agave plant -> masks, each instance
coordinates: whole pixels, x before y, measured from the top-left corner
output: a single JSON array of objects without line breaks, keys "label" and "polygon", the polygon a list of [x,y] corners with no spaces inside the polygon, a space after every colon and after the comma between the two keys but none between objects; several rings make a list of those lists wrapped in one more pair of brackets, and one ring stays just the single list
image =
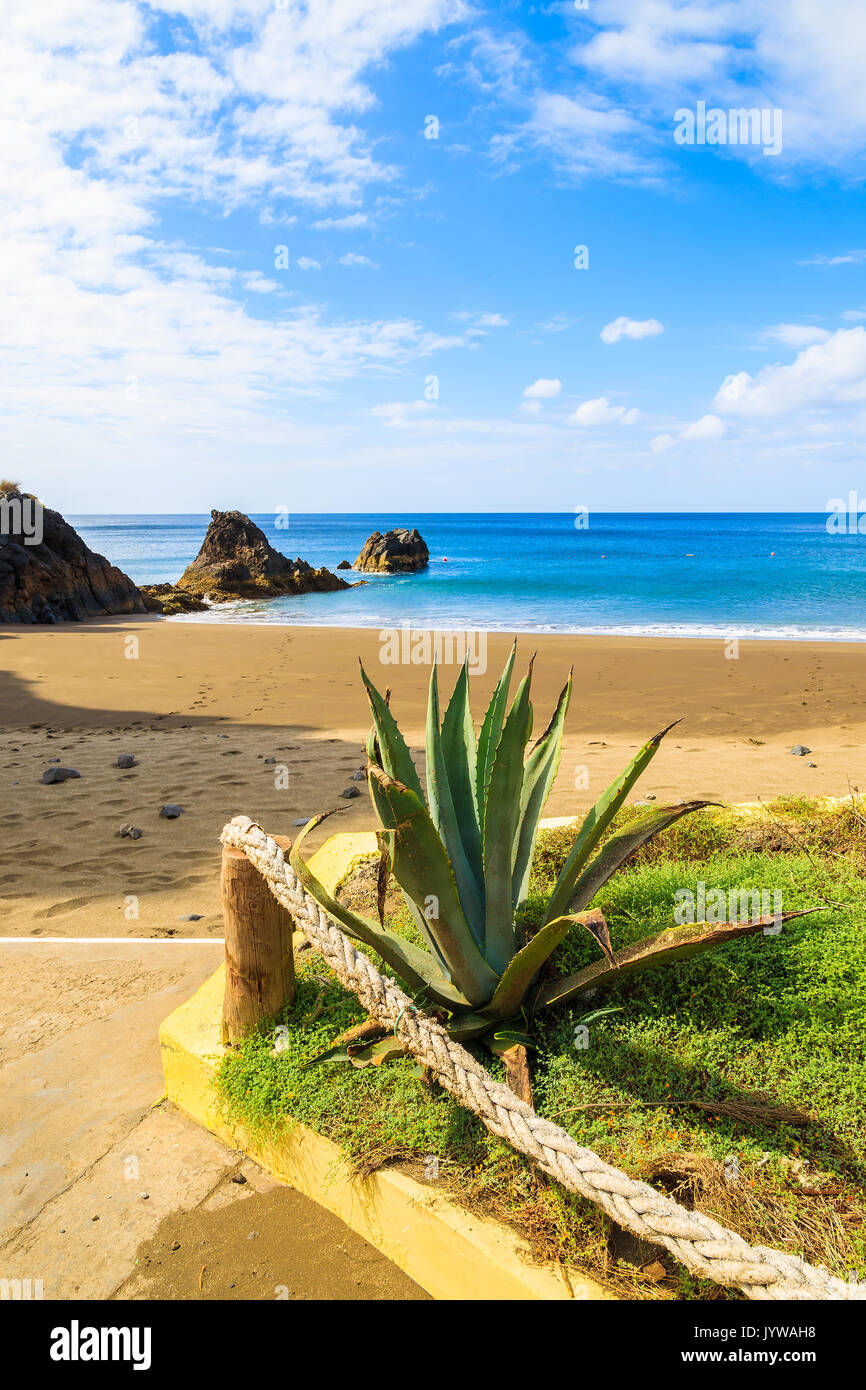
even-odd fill
[{"label": "agave plant", "polygon": [[[615,952],[602,913],[589,907],[600,890],[637,849],[679,819],[713,803],[696,800],[651,809],[634,817],[625,828],[603,839],[634,784],[652,760],[671,725],[648,741],[586,815],[549,899],[541,926],[528,940],[518,911],[525,900],[541,814],[559,767],[564,724],[572,689],[570,673],[546,730],[526,753],[534,722],[530,694],[532,662],[507,709],[515,655],[513,648],[476,736],[470,710],[468,667],[462,668],[445,712],[441,717],[436,667],[431,674],[426,727],[426,796],[408,748],[387,703],[360,667],[373,721],[367,744],[369,790],[379,826],[379,921],[363,917],[338,902],[315,877],[300,853],[305,838],[326,816],[315,816],[295,842],[290,862],[308,891],[351,937],[374,949],[408,987],[419,1006],[439,1010],[451,1034],[460,1040],[483,1039],[498,1053],[528,1040],[523,1032],[536,1012],[656,966],[697,954],[725,941],[762,930],[766,921],[675,926]],[[600,949],[600,959],[576,974],[539,982],[540,968],[571,930],[589,931]],[[415,944],[384,924],[383,906],[389,873],[396,878],[424,945]],[[354,1053],[353,1061],[378,1061],[400,1046],[391,1039]]]}]

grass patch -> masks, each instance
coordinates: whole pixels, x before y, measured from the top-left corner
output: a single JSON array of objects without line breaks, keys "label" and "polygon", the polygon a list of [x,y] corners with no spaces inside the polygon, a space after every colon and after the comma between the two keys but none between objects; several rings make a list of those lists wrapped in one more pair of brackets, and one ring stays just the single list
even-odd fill
[{"label": "grass patch", "polygon": [[[779,890],[785,910],[825,903],[828,911],[786,925],[777,936],[758,935],[727,944],[708,954],[647,972],[586,1002],[540,1014],[533,1025],[539,1048],[532,1058],[536,1108],[608,1161],[707,1211],[750,1240],[796,1252],[842,1276],[866,1274],[866,1101],[864,929],[866,925],[866,823],[858,804],[784,800],[752,813],[712,809],[683,819],[640,852],[598,895],[616,948],[672,925],[676,890]],[[311,950],[299,958],[297,1003],[279,1020],[289,1025],[288,1051],[273,1055],[273,1030],[262,1029],[222,1061],[217,1086],[224,1112],[253,1134],[272,1136],[294,1118],[337,1141],[360,1172],[391,1162],[406,1164],[421,1180],[436,1181],[468,1206],[512,1223],[527,1236],[539,1258],[574,1261],[627,1297],[719,1298],[717,1286],[692,1279],[665,1256],[666,1277],[656,1285],[641,1270],[655,1259],[651,1250],[623,1253],[615,1233],[596,1208],[549,1182],[439,1089],[428,1085],[410,1058],[367,1069],[309,1063],[364,1014]],[[524,918],[531,933],[575,834],[568,826],[541,834]],[[598,956],[588,935],[575,933],[564,942],[546,968],[551,975],[572,973]],[[369,910],[370,876],[363,866],[344,890],[360,910]],[[581,1016],[602,1004],[623,1009],[575,1035]],[[390,923],[410,936],[415,928],[396,898],[388,897]],[[478,1054],[492,1073],[502,1075],[499,1061],[484,1050]],[[628,808],[611,829],[618,829],[635,813]]]}]

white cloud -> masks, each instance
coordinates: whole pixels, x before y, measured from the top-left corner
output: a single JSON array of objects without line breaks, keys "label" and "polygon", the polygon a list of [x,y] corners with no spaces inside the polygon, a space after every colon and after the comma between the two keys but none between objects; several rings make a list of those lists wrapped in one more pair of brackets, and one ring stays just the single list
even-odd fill
[{"label": "white cloud", "polygon": [[811,266],[834,267],[841,265],[861,263],[866,257],[866,250],[856,250],[841,254],[831,255],[819,254],[797,263],[802,266]]},{"label": "white cloud", "polygon": [[376,268],[373,261],[365,255],[352,252],[347,252],[339,258],[339,264],[346,267],[363,267]]},{"label": "white cloud", "polygon": [[866,400],[866,328],[859,326],[851,329],[839,329],[823,342],[804,348],[790,365],[769,365],[754,377],[743,371],[727,378],[716,394],[715,405],[720,412],[752,416],[768,416],[801,410],[808,407],[823,407],[841,404],[858,404]]},{"label": "white cloud", "polygon": [[[374,182],[391,182],[396,172],[374,156],[360,122],[375,100],[365,77],[403,46],[463,14],[462,0],[409,0],[278,8],[269,0],[173,0],[147,7],[124,0],[57,0],[49,6],[7,0],[0,63],[2,161],[0,165],[0,312],[2,316],[0,449],[16,443],[32,458],[67,457],[67,444],[80,429],[84,449],[107,458],[168,456],[192,437],[226,448],[229,441],[287,437],[286,405],[293,393],[317,394],[358,373],[382,373],[467,339],[431,333],[412,319],[331,318],[322,306],[297,305],[268,314],[268,297],[288,285],[275,277],[273,243],[294,219],[285,200],[343,216]],[[217,219],[241,207],[271,229],[256,266],[218,250],[166,241],[159,222],[167,205],[177,227],[188,210]],[[180,51],[162,54],[152,36],[157,24],[177,35]]]},{"label": "white cloud", "polygon": [[[621,92],[625,84],[635,107],[646,112],[646,120],[668,124],[674,110],[711,95],[712,104],[724,107],[770,106],[784,111],[784,149],[780,160],[756,160],[756,169],[774,178],[783,163],[824,168],[860,167],[866,135],[866,96],[862,76],[866,61],[866,12],[857,0],[829,0],[818,6],[810,0],[726,0],[716,5],[700,0],[607,0],[585,42],[575,44],[571,59],[603,90],[607,84]],[[755,159],[755,149],[745,146],[730,151],[741,158]]]},{"label": "white cloud", "polygon": [[571,318],[563,313],[554,315],[548,322],[536,324],[536,331],[543,332],[558,333],[566,330],[575,324],[581,321],[576,318]]},{"label": "white cloud", "polygon": [[364,227],[368,224],[368,214],[358,212],[335,218],[326,218],[315,221],[313,227],[320,230],[330,229],[335,230],[351,230]]},{"label": "white cloud", "polygon": [[490,329],[509,326],[509,320],[501,314],[496,312],[482,312],[462,310],[451,313],[450,317],[455,321],[471,325],[466,331],[469,336],[480,337],[486,336]]},{"label": "white cloud", "polygon": [[663,325],[656,319],[636,321],[624,316],[620,316],[602,329],[600,336],[603,342],[607,344],[615,344],[624,338],[629,339],[639,339],[661,335],[664,331]]},{"label": "white cloud", "polygon": [[650,442],[650,448],[655,453],[665,453],[675,446],[676,440],[671,434],[661,434],[652,438]]},{"label": "white cloud", "polygon": [[242,276],[244,288],[251,292],[262,293],[272,293],[280,288],[278,282],[266,278],[258,272],[253,272]]},{"label": "white cloud", "polygon": [[313,258],[307,257],[299,257],[296,262],[298,268],[304,271],[321,269],[321,262]]},{"label": "white cloud", "polygon": [[407,402],[397,402],[383,403],[372,408],[370,413],[375,417],[382,419],[388,428],[409,428],[422,421],[426,417],[436,412],[436,404],[425,400],[415,400]]},{"label": "white cloud", "polygon": [[772,326],[764,331],[763,337],[768,340],[793,349],[797,349],[828,340],[831,332],[818,326],[783,323]]},{"label": "white cloud", "polygon": [[526,388],[523,393],[524,397],[531,400],[540,400],[553,399],[560,394],[562,385],[560,379],[548,379],[540,378]]},{"label": "white cloud", "polygon": [[686,426],[681,433],[680,438],[687,440],[694,440],[717,439],[723,436],[726,428],[724,423],[716,414],[707,414]]},{"label": "white cloud", "polygon": [[576,423],[584,427],[609,425],[614,423],[633,424],[639,417],[640,412],[635,408],[628,409],[622,405],[612,406],[606,396],[584,401],[576,410],[571,418]]},{"label": "white cloud", "polygon": [[[790,0],[783,4],[778,0],[593,0],[586,16],[579,16],[561,78],[555,87],[544,55],[527,42],[504,54],[501,45],[476,44],[460,75],[516,111],[511,128],[493,135],[491,153],[505,168],[540,153],[550,158],[560,177],[575,182],[597,177],[652,185],[678,177],[683,164],[672,141],[674,112],[701,99],[724,109],[769,108],[783,113],[784,140],[780,157],[765,159],[754,144],[735,144],[706,158],[742,158],[764,177],[785,178],[793,166],[805,172],[832,170],[862,178],[866,143],[866,91],[861,77],[866,65],[866,12],[859,0]],[[548,8],[574,19],[572,5],[563,0]],[[814,264],[845,265],[848,256],[815,258]]]},{"label": "white cloud", "polygon": [[545,153],[575,181],[588,177],[606,177],[644,183],[657,182],[662,165],[644,153],[637,153],[634,147],[652,142],[654,136],[650,128],[634,117],[626,107],[590,92],[579,99],[560,93],[538,91],[527,97],[530,115],[511,131],[495,135],[491,141],[491,153],[498,162],[507,165],[526,151]]}]

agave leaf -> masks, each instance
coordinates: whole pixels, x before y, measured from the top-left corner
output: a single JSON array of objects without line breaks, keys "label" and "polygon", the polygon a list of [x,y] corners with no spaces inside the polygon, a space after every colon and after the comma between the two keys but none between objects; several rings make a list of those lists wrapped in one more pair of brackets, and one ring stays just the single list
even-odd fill
[{"label": "agave leaf", "polygon": [[523,948],[513,956],[504,973],[490,1002],[482,1012],[491,1019],[508,1019],[519,1011],[524,997],[540,967],[568,933],[569,918],[562,918],[541,928]]},{"label": "agave leaf", "polygon": [[[377,840],[381,851],[387,851],[389,872],[393,863],[394,843],[393,833],[395,822],[391,808],[380,785],[372,774],[373,763],[368,769],[368,785],[372,803],[382,829],[377,834]],[[447,962],[424,914],[400,884],[401,894],[424,941],[446,978],[450,978],[450,970]]]},{"label": "agave leaf", "polygon": [[512,909],[516,910],[518,904],[526,898],[531,867],[537,836],[539,820],[559,767],[564,724],[571,696],[572,676],[570,672],[547,729],[531,750],[524,767],[519,820],[518,840],[512,879]]},{"label": "agave leaf", "polygon": [[393,1035],[362,1047],[350,1044],[341,1044],[331,1048],[311,1060],[307,1066],[311,1067],[326,1063],[348,1063],[358,1068],[373,1066],[379,1066],[395,1057],[407,1054],[407,1044]]},{"label": "agave leaf", "polygon": [[407,1055],[409,1051],[407,1043],[398,1037],[390,1036],[370,1045],[361,1052],[352,1058],[353,1065],[360,1066],[372,1065],[377,1067],[399,1056]]},{"label": "agave leaf", "polygon": [[386,901],[392,848],[385,837],[384,833],[380,832],[377,836],[380,850],[377,865],[377,914],[380,927],[385,928],[385,905]]},{"label": "agave leaf", "polygon": [[387,774],[406,785],[423,801],[423,794],[419,777],[407,745],[387,704],[373,685],[361,664],[361,674],[370,706],[382,765]]},{"label": "agave leaf", "polygon": [[566,924],[566,929],[571,924],[583,927],[594,939],[601,948],[605,956],[612,965],[616,965],[608,925],[602,913],[597,908],[583,913],[568,914],[553,921]]},{"label": "agave leaf", "polygon": [[414,792],[375,766],[369,773],[381,787],[393,821],[393,847],[392,870],[398,881],[418,908],[428,916],[430,928],[439,945],[454,983],[474,1008],[488,1001],[494,992],[498,979],[475,943],[461,904],[451,864],[425,804]]},{"label": "agave leaf", "polygon": [[491,1020],[485,1015],[477,1012],[456,1013],[444,1025],[452,1038],[462,1043],[483,1038],[491,1029]]},{"label": "agave leaf", "polygon": [[730,941],[758,933],[769,927],[826,909],[819,907],[763,917],[757,922],[698,923],[675,926],[653,936],[645,938],[614,953],[614,965],[603,959],[570,976],[543,983],[535,1001],[535,1008],[545,1008],[565,1002],[589,990],[620,983],[645,970],[689,958]]},{"label": "agave leaf", "polygon": [[469,861],[453,799],[451,785],[440,728],[437,670],[434,662],[431,674],[428,702],[426,733],[426,776],[430,816],[450,859],[462,908],[477,946],[482,946],[484,938],[484,910],[479,882]]},{"label": "agave leaf", "polygon": [[622,805],[631,787],[652,760],[664,736],[679,721],[675,721],[652,738],[642,747],[623,772],[605,791],[583,821],[580,830],[557,881],[546,912],[545,921],[550,921],[567,910],[579,878],[597,844]]},{"label": "agave leaf", "polygon": [[644,844],[683,816],[717,803],[701,800],[695,800],[681,805],[655,808],[639,816],[621,831],[611,837],[583,872],[575,885],[568,907],[570,912],[579,912],[590,903],[600,889],[633,853]]},{"label": "agave leaf", "polygon": [[614,1006],[595,1009],[581,1016],[576,1022],[576,1024],[587,1026],[600,1020],[605,1017],[625,1011],[624,1006]]},{"label": "agave leaf", "polygon": [[484,1040],[493,1052],[500,1055],[514,1047],[521,1046],[528,1048],[537,1049],[537,1044],[530,1035],[515,1029],[503,1029],[493,1033]]},{"label": "agave leaf", "polygon": [[482,723],[478,741],[476,781],[476,794],[480,828],[483,833],[487,791],[496,750],[501,734],[507,706],[508,692],[516,654],[515,642],[495,689]]},{"label": "agave leaf", "polygon": [[488,785],[483,837],[485,900],[485,956],[498,975],[503,973],[515,952],[515,935],[512,899],[512,881],[524,770],[523,755],[532,727],[532,708],[529,698],[532,670],[531,661],[528,672],[520,684],[496,749]]},{"label": "agave leaf", "polygon": [[442,747],[456,816],[466,855],[480,890],[483,886],[483,860],[480,824],[476,797],[477,775],[477,757],[476,738],[470,710],[468,661],[462,665],[442,722],[441,735]]},{"label": "agave leaf", "polygon": [[300,849],[308,833],[315,829],[327,817],[320,815],[311,820],[296,839],[290,853],[291,866],[307,891],[329,915],[341,924],[348,935],[374,949],[411,989],[450,1009],[466,1009],[471,1004],[442,972],[433,957],[422,948],[408,941],[387,927],[383,927],[351,911],[331,896],[301,857]]}]

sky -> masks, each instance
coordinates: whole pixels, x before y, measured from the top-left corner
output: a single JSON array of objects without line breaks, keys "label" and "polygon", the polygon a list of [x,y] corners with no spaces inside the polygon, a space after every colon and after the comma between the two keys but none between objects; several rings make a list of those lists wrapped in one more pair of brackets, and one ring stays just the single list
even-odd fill
[{"label": "sky", "polygon": [[824,511],[831,499],[866,490],[866,234],[863,205],[866,133],[866,6],[853,0],[568,0],[542,5],[442,0],[39,0],[4,0],[0,71],[0,471],[68,513],[266,511]]}]

